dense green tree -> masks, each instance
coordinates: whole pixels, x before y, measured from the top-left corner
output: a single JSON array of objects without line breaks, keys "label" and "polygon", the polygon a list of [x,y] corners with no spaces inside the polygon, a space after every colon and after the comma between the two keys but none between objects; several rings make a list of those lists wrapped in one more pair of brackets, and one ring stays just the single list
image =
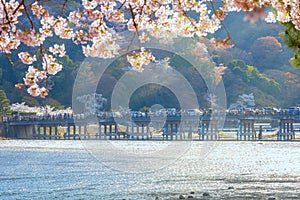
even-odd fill
[{"label": "dense green tree", "polygon": [[9,99],[8,99],[4,90],[0,90],[0,102],[1,116],[10,115],[11,113],[10,106],[9,108],[10,103]]}]

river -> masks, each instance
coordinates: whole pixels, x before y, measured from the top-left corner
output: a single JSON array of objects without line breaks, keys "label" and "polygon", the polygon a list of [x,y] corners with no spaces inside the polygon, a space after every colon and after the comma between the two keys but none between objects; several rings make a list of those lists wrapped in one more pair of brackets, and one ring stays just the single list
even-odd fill
[{"label": "river", "polygon": [[[231,141],[208,142],[198,141],[190,142],[136,141],[73,141],[55,140],[51,141],[33,140],[1,140],[0,145],[0,199],[121,199],[178,199],[179,195],[192,196],[199,199],[300,199],[300,142],[271,142]],[[209,197],[203,197],[204,193],[209,194]]]}]

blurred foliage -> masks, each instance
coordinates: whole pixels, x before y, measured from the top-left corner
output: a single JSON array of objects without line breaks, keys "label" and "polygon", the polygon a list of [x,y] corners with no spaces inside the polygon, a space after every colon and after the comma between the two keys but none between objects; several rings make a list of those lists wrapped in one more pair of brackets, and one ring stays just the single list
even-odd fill
[{"label": "blurred foliage", "polygon": [[292,23],[293,22],[289,22],[287,23],[282,23],[282,24],[285,28],[285,29],[280,35],[280,36],[289,49],[291,49],[294,53],[293,57],[289,60],[291,64],[297,68],[300,68],[300,31],[296,29]]}]

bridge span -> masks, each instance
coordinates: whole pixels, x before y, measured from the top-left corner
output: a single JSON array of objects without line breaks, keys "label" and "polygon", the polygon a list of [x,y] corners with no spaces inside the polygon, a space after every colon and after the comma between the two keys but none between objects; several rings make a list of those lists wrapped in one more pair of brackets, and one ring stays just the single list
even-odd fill
[{"label": "bridge span", "polygon": [[94,116],[86,117],[81,117],[69,115],[68,116],[50,117],[37,117],[33,116],[18,118],[10,118],[0,123],[1,132],[3,137],[21,139],[79,139],[109,139],[144,140],[260,140],[264,139],[283,140],[296,140],[295,125],[300,122],[299,116],[289,115],[253,115],[249,116],[241,115],[229,115],[225,116],[219,115],[183,116],[154,116],[132,117],[98,117]]}]

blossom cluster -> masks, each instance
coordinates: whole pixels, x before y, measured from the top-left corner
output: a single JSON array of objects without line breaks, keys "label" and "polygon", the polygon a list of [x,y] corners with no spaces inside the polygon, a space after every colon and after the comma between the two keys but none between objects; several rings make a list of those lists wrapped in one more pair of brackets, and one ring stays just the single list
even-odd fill
[{"label": "blossom cluster", "polygon": [[244,1],[236,0],[223,0],[224,6],[222,9],[226,12],[237,11],[242,11],[249,12],[258,11],[263,8],[268,7],[274,8],[274,12],[268,12],[266,18],[265,18],[267,22],[273,23],[277,21],[285,23],[286,22],[292,22],[294,25],[296,29],[300,30],[300,19],[299,4],[299,0],[260,0],[256,1],[252,0],[242,0]]},{"label": "blossom cluster", "polygon": [[[284,0],[280,1],[272,0],[261,0],[257,1],[251,0],[224,0],[222,4],[213,10],[207,7],[208,2],[214,5],[214,1],[210,1],[164,0],[160,1],[152,0],[147,1],[125,0],[82,0],[82,7],[77,10],[69,12],[67,17],[57,16],[52,16],[50,12],[42,5],[37,1],[30,5],[26,5],[24,1],[11,0],[0,4],[1,38],[0,44],[2,52],[8,52],[18,47],[21,42],[29,46],[41,46],[47,38],[53,36],[54,34],[63,39],[70,39],[79,44],[83,44],[83,49],[86,56],[109,57],[117,55],[119,47],[115,40],[117,33],[115,28],[122,24],[130,31],[137,32],[141,40],[147,36],[152,36],[156,38],[163,38],[168,39],[176,37],[182,37],[205,36],[209,33],[213,33],[220,28],[220,21],[223,20],[228,12],[237,11],[241,11],[250,12],[268,6],[275,8],[275,12],[269,12],[266,18],[267,21],[272,22],[278,21],[283,22],[293,22],[296,28],[300,29],[299,0]],[[36,27],[31,24],[31,27],[20,29],[17,28],[20,16],[24,16],[24,11],[27,15],[31,11],[33,16],[40,20],[40,26]],[[104,55],[100,51],[100,47],[107,47],[102,49]],[[92,53],[95,49],[99,53]],[[30,10],[27,7],[31,6]]]},{"label": "blossom cluster", "polygon": [[22,15],[23,15],[23,6],[19,6],[19,2],[17,2],[13,0],[9,1],[10,2],[2,1],[0,4],[0,52],[11,53],[11,50],[18,49],[16,48],[20,45],[20,41],[16,38],[16,34],[13,32],[16,32],[16,26],[19,22],[18,18]]},{"label": "blossom cluster", "polygon": [[[203,0],[146,0],[82,0],[80,7],[68,13],[62,8],[63,15],[52,13],[47,8],[46,2],[40,1],[33,2],[20,0],[0,1],[0,51],[9,54],[23,44],[39,50],[40,59],[26,52],[19,53],[20,60],[27,65],[35,64],[37,71],[45,76],[45,80],[50,75],[55,75],[62,69],[62,65],[58,63],[57,57],[62,57],[66,54],[64,45],[56,44],[52,47],[48,48],[45,41],[55,36],[61,39],[71,40],[82,47],[83,54],[88,57],[113,58],[128,49],[134,39],[139,39],[140,51],[131,53],[127,57],[129,63],[138,71],[142,71],[143,66],[155,59],[151,52],[142,47],[143,43],[152,39],[158,39],[163,42],[167,42],[179,37],[204,37],[208,34],[216,32],[221,26],[224,19],[229,12],[242,11],[249,13],[254,17],[258,15],[264,17],[269,22],[292,22],[300,32],[300,23],[299,0],[222,0],[222,2]],[[30,68],[26,74],[25,85],[29,86],[29,94],[36,96],[43,96],[49,91],[38,84],[43,83]],[[219,46],[231,47],[230,38],[222,39],[214,39],[215,44]],[[135,38],[121,38],[120,33],[125,30],[132,32]],[[265,14],[265,7],[271,7],[275,10]],[[41,59],[43,63],[39,66],[36,61]],[[124,48],[124,40],[129,43]],[[28,23],[22,23],[26,18]],[[35,78],[30,78],[26,76],[34,76]],[[28,84],[33,82],[36,84]]]},{"label": "blossom cluster", "polygon": [[127,55],[127,59],[129,63],[130,63],[134,70],[139,71],[139,72],[143,71],[143,65],[148,65],[151,61],[155,60],[155,58],[150,51],[142,47],[140,52],[132,52],[131,55]]},{"label": "blossom cluster", "polygon": [[24,86],[28,86],[27,92],[31,95],[36,97],[37,96],[44,98],[48,95],[49,91],[45,83],[47,83],[47,79],[49,75],[55,75],[60,71],[63,69],[62,65],[58,63],[57,59],[52,55],[57,55],[62,58],[65,54],[65,49],[64,45],[59,45],[55,44],[54,46],[49,48],[49,52],[53,54],[44,54],[42,58],[43,62],[42,63],[42,70],[39,69],[29,64],[33,64],[37,60],[35,55],[32,56],[29,52],[20,52],[18,55],[20,59],[20,61],[24,64],[30,65],[25,75],[25,78],[23,78],[24,82],[24,84],[20,83],[16,84],[16,87],[21,88]]},{"label": "blossom cluster", "polygon": [[[40,96],[44,98],[44,97],[48,95],[48,89],[44,87],[40,88],[38,84],[40,80],[41,80],[45,79],[46,75],[44,72],[45,71],[40,71],[32,66],[29,66],[24,79],[24,84],[29,87],[27,90],[29,94],[36,97],[36,96]],[[22,87],[24,85],[22,84],[17,84],[16,86],[18,87]]]}]

